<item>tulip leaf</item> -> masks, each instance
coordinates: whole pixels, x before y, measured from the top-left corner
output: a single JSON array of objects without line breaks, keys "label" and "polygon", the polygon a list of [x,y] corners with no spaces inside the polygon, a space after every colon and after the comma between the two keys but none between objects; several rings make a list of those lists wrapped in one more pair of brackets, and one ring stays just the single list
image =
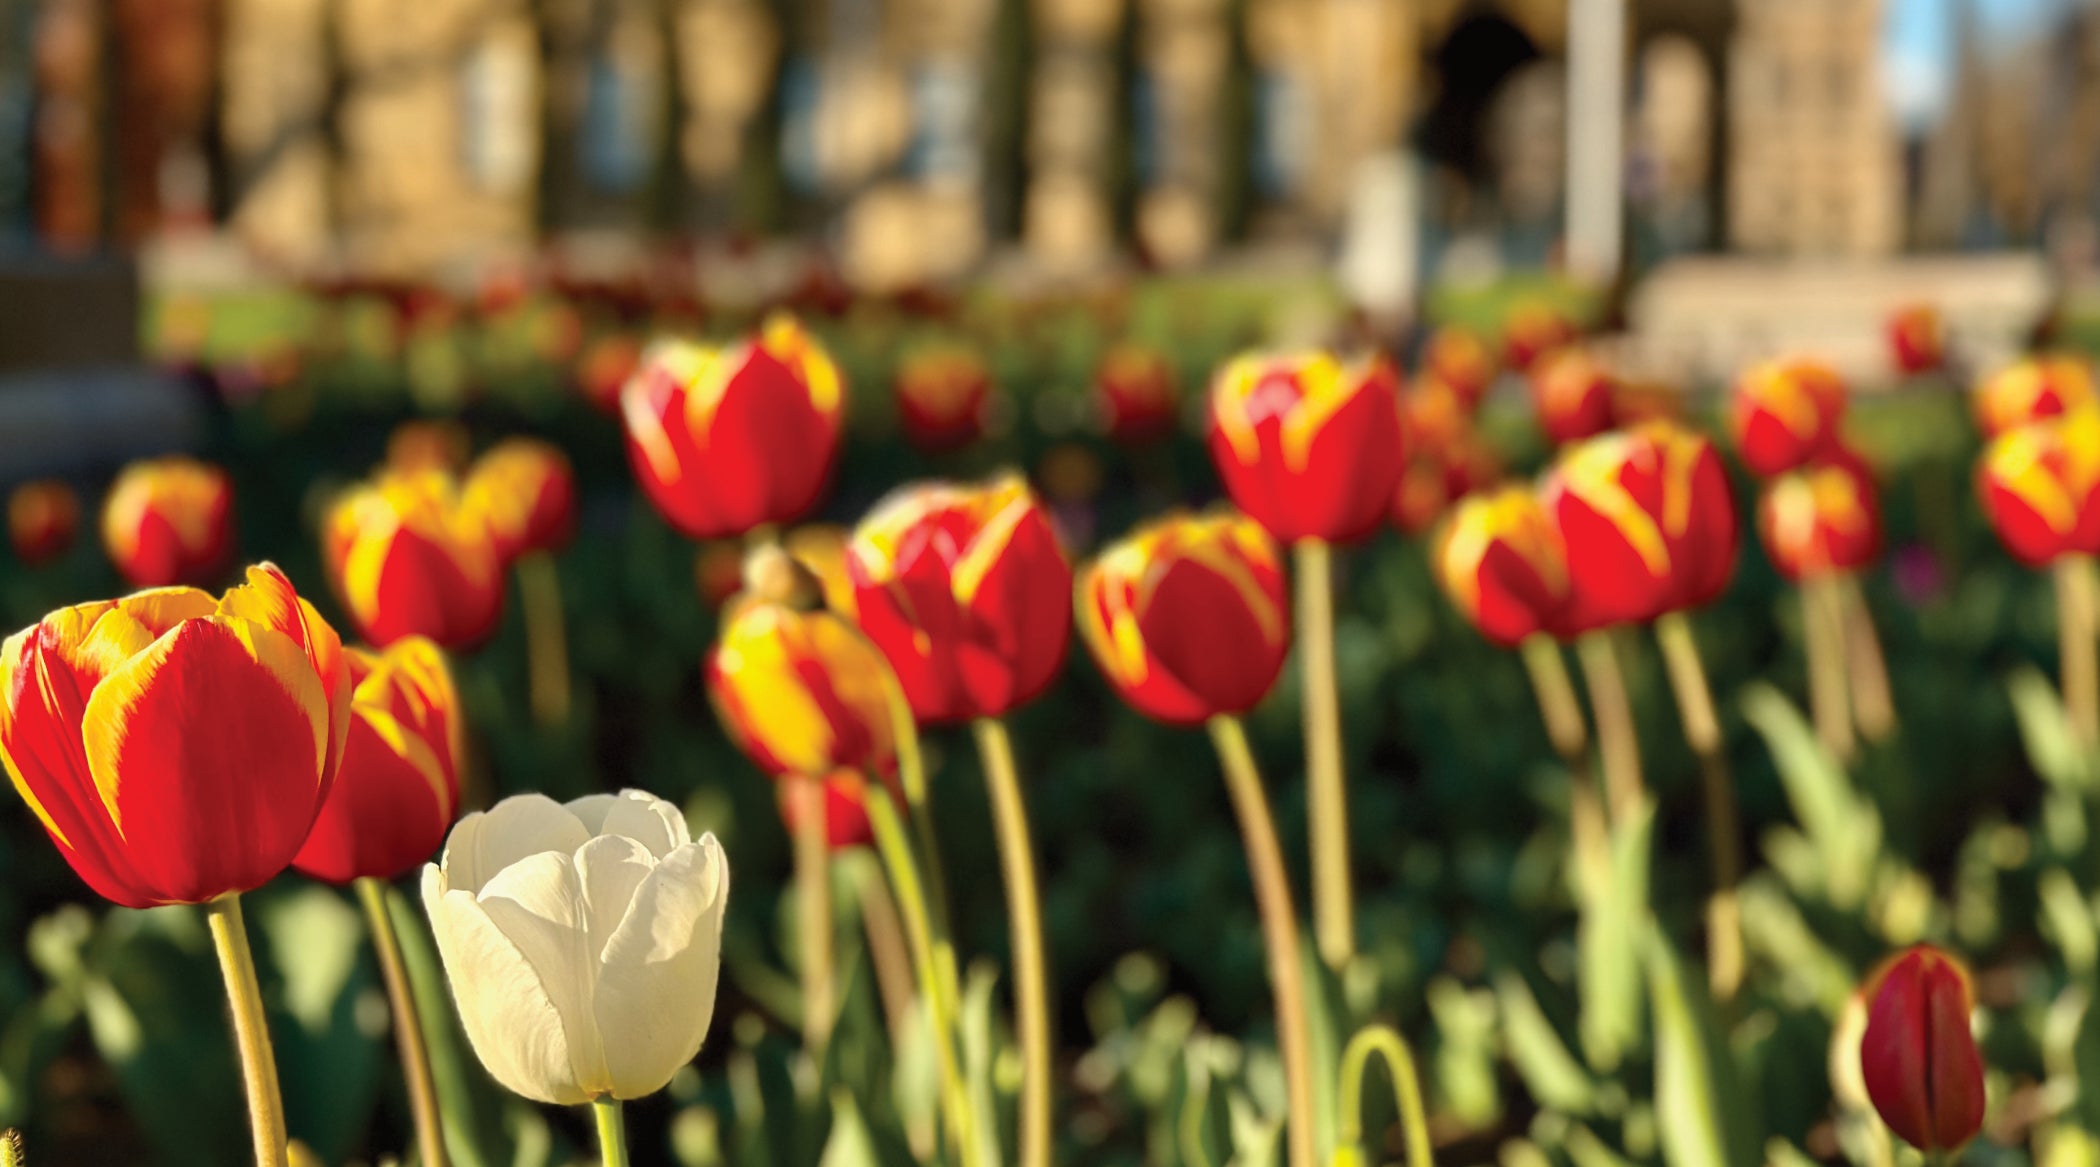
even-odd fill
[{"label": "tulip leaf", "polygon": [[2096,937],[2096,930],[2093,906],[2081,893],[2070,875],[2062,867],[2050,867],[2040,878],[2037,888],[2044,935],[2052,939],[2063,956],[2067,970],[2073,977],[2082,979],[2090,977],[2095,967],[2096,949],[2100,949],[2100,937]]},{"label": "tulip leaf", "polygon": [[1535,1100],[1549,1109],[1577,1115],[1590,1113],[1594,1100],[1594,1082],[1560,1038],[1521,974],[1506,970],[1494,978],[1506,1053]]},{"label": "tulip leaf", "polygon": [[2033,665],[2024,665],[2013,670],[2005,680],[2027,758],[2039,776],[2054,785],[2071,790],[2090,792],[2100,787],[2100,775],[2093,752],[2079,744],[2058,689]]},{"label": "tulip leaf", "polygon": [[1645,931],[1649,908],[1648,888],[1649,852],[1654,810],[1650,801],[1614,836],[1607,879],[1583,888],[1578,936],[1580,1011],[1578,1026],[1585,1055],[1593,1071],[1610,1074],[1641,1037],[1639,940]]},{"label": "tulip leaf", "polygon": [[1276,1167],[1283,1131],[1283,1119],[1266,1116],[1246,1092],[1235,1089],[1228,1096],[1227,1105],[1233,1148],[1232,1167]]},{"label": "tulip leaf", "polygon": [[882,1167],[872,1138],[850,1091],[840,1086],[832,1090],[830,1100],[832,1114],[831,1129],[818,1162],[819,1167]]},{"label": "tulip leaf", "polygon": [[999,1133],[1009,1125],[1001,1121],[1001,1099],[993,1078],[996,1059],[995,991],[999,982],[996,967],[987,961],[975,961],[968,969],[963,987],[959,1023],[965,1077],[973,1113],[972,1120],[979,1147],[979,1162],[993,1164],[1004,1162]]},{"label": "tulip leaf", "polygon": [[1660,929],[1650,929],[1644,947],[1655,1026],[1655,1109],[1664,1160],[1668,1167],[1754,1167],[1756,1158],[1747,1124],[1742,1121],[1741,1098],[1732,1065],[1707,995]]},{"label": "tulip leaf", "polygon": [[[365,1128],[377,1095],[382,1067],[393,1065],[386,1000],[370,958],[366,930],[359,912],[334,890],[315,885],[279,885],[255,896],[255,909],[248,915],[260,966],[280,982],[271,1028],[290,1131],[326,1162],[341,1161]],[[403,1127],[396,1136],[404,1146],[413,1140]]]},{"label": "tulip leaf", "polygon": [[1858,907],[1868,890],[1869,876],[1881,849],[1879,816],[1873,805],[1859,796],[1835,758],[1824,747],[1796,706],[1769,683],[1758,682],[1745,686],[1741,699],[1745,719],[1763,735],[1791,807],[1813,845],[1820,864],[1824,893],[1833,905],[1846,908]]}]

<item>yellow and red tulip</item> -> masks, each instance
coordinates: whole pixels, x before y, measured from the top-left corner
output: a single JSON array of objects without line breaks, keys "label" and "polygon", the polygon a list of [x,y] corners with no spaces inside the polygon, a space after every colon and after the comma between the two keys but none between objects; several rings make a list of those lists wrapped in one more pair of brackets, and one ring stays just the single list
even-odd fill
[{"label": "yellow and red tulip", "polygon": [[1602,359],[1584,347],[1570,345],[1542,354],[1530,364],[1527,377],[1540,423],[1550,442],[1557,446],[1585,439],[1610,429],[1615,424],[1617,384],[1615,375]]},{"label": "yellow and red tulip", "polygon": [[1378,357],[1347,365],[1325,352],[1289,355],[1250,354],[1229,362],[1217,374],[1210,395],[1210,451],[1232,502],[1286,543],[1311,538],[1333,543],[1357,540],[1373,532],[1388,511],[1405,463],[1397,372],[1390,362]]},{"label": "yellow and red tulip", "polygon": [[464,506],[485,520],[499,556],[507,563],[526,553],[559,551],[574,536],[578,494],[569,461],[559,448],[538,439],[513,437],[496,444],[475,461],[464,483]]},{"label": "yellow and red tulip", "polygon": [[218,599],[192,588],[165,588],[59,610],[0,644],[0,756],[15,786],[73,869],[98,895],[125,907],[200,902],[258,887],[283,870],[297,854],[334,781],[349,729],[351,684],[338,637],[276,568],[265,563]]},{"label": "yellow and red tulip", "polygon": [[1523,486],[1511,486],[1472,495],[1461,500],[1443,525],[1432,552],[1432,564],[1442,588],[1462,614],[1491,642],[1513,648],[1539,632],[1562,638],[1581,630],[1568,625],[1570,580],[1566,554],[1558,534],[1533,491]]},{"label": "yellow and red tulip", "polygon": [[390,880],[418,867],[438,852],[458,810],[463,718],[448,666],[436,644],[422,637],[407,637],[378,654],[351,647],[345,650],[351,691],[349,732],[334,783],[292,865],[307,876],[340,884],[364,877]]},{"label": "yellow and red tulip", "polygon": [[1454,392],[1469,412],[1477,406],[1496,376],[1498,367],[1495,355],[1478,333],[1459,325],[1446,325],[1436,330],[1426,342],[1422,356],[1422,376],[1442,383]]},{"label": "yellow and red tulip", "polygon": [[898,421],[907,440],[921,452],[940,453],[965,447],[982,436],[992,395],[992,372],[976,352],[960,345],[942,344],[917,349],[905,355],[898,365],[893,383]]},{"label": "yellow and red tulip", "polygon": [[1156,441],[1172,433],[1180,419],[1180,385],[1174,369],[1163,354],[1144,346],[1126,342],[1113,347],[1104,355],[1094,381],[1095,406],[1109,436],[1120,444],[1138,445]]},{"label": "yellow and red tulip", "polygon": [[2084,408],[2071,416],[2021,426],[2001,434],[1986,446],[1977,468],[1978,489],[1985,515],[2010,553],[2029,567],[2045,566],[2066,553],[2100,553],[2100,414]]},{"label": "yellow and red tulip", "polygon": [[1194,725],[1215,716],[1242,714],[1260,702],[1274,684],[1290,646],[1289,611],[1279,548],[1260,524],[1243,515],[1225,512],[1206,515],[1173,515],[1143,527],[1108,548],[1082,570],[1076,588],[1077,621],[1085,643],[1116,691],[1142,714],[1170,725]]},{"label": "yellow and red tulip", "polygon": [[1769,477],[1799,468],[1835,444],[1846,403],[1846,386],[1835,370],[1821,362],[1803,357],[1765,361],[1746,368],[1736,380],[1728,417],[1734,441],[1744,464],[1756,475]]},{"label": "yellow and red tulip", "polygon": [[452,650],[476,645],[492,634],[500,621],[504,602],[503,561],[486,520],[466,506],[456,482],[446,475],[432,472],[409,475],[385,474],[373,482],[354,487],[335,502],[324,523],[322,550],[334,587],[364,640],[383,647],[409,635],[422,635]]},{"label": "yellow and red tulip", "polygon": [[1578,332],[1573,323],[1564,313],[1540,301],[1526,300],[1513,306],[1503,325],[1503,361],[1507,367],[1519,372],[1528,372],[1535,361],[1547,353],[1570,344],[1577,338]]},{"label": "yellow and red tulip", "polygon": [[1912,304],[1900,308],[1890,316],[1887,326],[1889,349],[1895,367],[1903,374],[1915,375],[1939,369],[1945,362],[1945,341],[1942,319],[1938,309],[1929,304]]},{"label": "yellow and red tulip", "polygon": [[846,617],[821,609],[801,611],[775,601],[747,599],[737,603],[705,665],[706,681],[719,717],[734,742],[768,774],[821,776],[843,767],[882,774],[891,772],[895,759],[887,666],[881,654]]},{"label": "yellow and red tulip", "polygon": [[1858,570],[1872,563],[1881,551],[1882,527],[1873,472],[1857,454],[1840,446],[1832,448],[1807,465],[1769,480],[1759,497],[1757,526],[1768,555],[1781,576],[1794,582]]},{"label": "yellow and red tulip", "polygon": [[1993,373],[1977,386],[1973,395],[1973,406],[1979,427],[1988,438],[2032,422],[2042,421],[2094,406],[2095,399],[2092,370],[2084,358],[2064,353],[2027,356]]},{"label": "yellow and red tulip", "polygon": [[1871,976],[1861,990],[1867,1001],[1867,1017],[1860,1048],[1860,1067],[1870,1101],[1892,1131],[1923,1152],[1954,1151],[1971,1140],[1982,1127],[1986,1104],[1983,1060],[1970,1027],[1975,998],[1970,975],[1956,958],[1930,945],[1919,945],[1891,959]]},{"label": "yellow and red tulip", "polygon": [[1454,502],[1495,483],[1502,475],[1501,460],[1491,446],[1468,427],[1436,449],[1414,448],[1396,493],[1390,515],[1394,524],[1404,535],[1418,535],[1430,530]]},{"label": "yellow and red tulip", "polygon": [[[894,778],[886,778],[879,784],[871,783],[861,772],[840,768],[821,779],[827,846],[835,852],[873,844],[874,836],[866,805],[868,797],[888,797],[901,807],[902,801]],[[803,800],[794,783],[776,783],[776,799],[784,824],[792,838],[799,825]]]},{"label": "yellow and red tulip", "polygon": [[399,423],[389,435],[385,459],[386,470],[401,474],[434,472],[451,475],[459,473],[468,463],[472,443],[467,428],[457,421],[448,419],[417,419]]},{"label": "yellow and red tulip", "polygon": [[203,580],[223,568],[232,543],[232,487],[226,473],[218,467],[186,457],[174,456],[131,463],[119,474],[104,504],[101,527],[106,550],[121,575],[136,587],[157,587]]},{"label": "yellow and red tulip", "polygon": [[80,505],[78,497],[68,485],[55,480],[40,480],[21,484],[8,497],[8,523],[11,546],[18,561],[30,567],[40,566],[58,557],[71,547],[78,529]]},{"label": "yellow and red tulip", "polygon": [[718,353],[683,341],[659,344],[622,392],[621,405],[630,463],[648,498],[672,525],[695,539],[739,535],[758,527],[793,521],[816,504],[828,487],[837,458],[845,387],[833,363],[794,321],[777,317],[756,337]]},{"label": "yellow and red tulip", "polygon": [[1072,569],[1043,508],[1021,476],[1009,473],[977,487],[938,483],[906,489],[870,514],[856,529],[845,558],[857,621],[894,668],[918,720],[938,724],[1005,715],[1046,690],[1063,663],[1070,632]]}]

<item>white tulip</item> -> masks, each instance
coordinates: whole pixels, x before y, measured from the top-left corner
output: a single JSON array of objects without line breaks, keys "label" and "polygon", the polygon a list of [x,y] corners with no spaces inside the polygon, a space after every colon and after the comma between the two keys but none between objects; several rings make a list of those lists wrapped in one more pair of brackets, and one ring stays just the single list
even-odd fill
[{"label": "white tulip", "polygon": [[695,842],[678,807],[640,791],[587,796],[564,805],[538,794],[508,797],[486,812],[467,815],[454,827],[439,864],[425,865],[422,894],[463,1025],[477,1054],[492,1076],[515,1093],[544,1102],[574,1105],[601,1098],[631,1099],[655,1092],[696,1055],[706,1035],[715,1005],[729,869],[712,833]]}]

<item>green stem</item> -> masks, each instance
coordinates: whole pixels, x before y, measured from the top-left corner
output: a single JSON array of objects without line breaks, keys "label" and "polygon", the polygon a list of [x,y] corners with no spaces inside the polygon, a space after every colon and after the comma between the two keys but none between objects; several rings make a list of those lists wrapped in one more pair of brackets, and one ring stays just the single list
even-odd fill
[{"label": "green stem", "polygon": [[592,1105],[601,1152],[602,1167],[630,1167],[622,1105],[618,1099],[607,1097],[593,1098]]},{"label": "green stem", "polygon": [[802,1025],[804,1044],[811,1056],[820,1059],[831,1033],[836,1010],[834,934],[826,796],[821,779],[791,775],[789,797],[799,800],[793,843],[794,872],[798,897],[797,912],[802,1001]]},{"label": "green stem", "polygon": [[393,1014],[395,1037],[416,1134],[421,1163],[426,1167],[444,1167],[447,1161],[432,1072],[424,1041],[423,1030],[398,938],[386,904],[386,884],[378,879],[363,876],[353,883],[363,909]]},{"label": "green stem", "polygon": [[1601,803],[1590,764],[1587,732],[1583,713],[1558,642],[1542,632],[1525,640],[1520,648],[1550,740],[1570,774],[1570,846],[1577,878],[1585,885],[1608,877],[1609,850]]},{"label": "green stem", "polygon": [[927,913],[936,971],[943,977],[943,986],[952,999],[960,998],[960,979],[954,949],[941,851],[932,812],[915,717],[895,675],[885,672],[884,683],[891,715],[892,732],[901,782],[904,789],[919,856],[924,866]]},{"label": "green stem", "polygon": [[1021,1167],[1050,1167],[1053,1102],[1053,1057],[1047,968],[1037,871],[1026,808],[1010,738],[1003,723],[995,718],[979,718],[974,726],[994,814],[994,822],[1005,881],[1015,979],[1015,998],[1023,1072],[1018,1121],[1018,1160]]},{"label": "green stem", "polygon": [[1708,905],[1707,930],[1710,984],[1717,1001],[1725,1005],[1732,1001],[1740,986],[1744,970],[1744,954],[1737,889],[1743,864],[1735,790],[1706,671],[1689,620],[1681,610],[1659,617],[1655,627],[1688,741],[1700,762],[1715,884]]},{"label": "green stem", "polygon": [[1596,723],[1598,745],[1610,818],[1615,826],[1622,827],[1640,814],[1645,798],[1637,731],[1611,629],[1599,629],[1581,635],[1576,646]]},{"label": "green stem", "polygon": [[1300,955],[1299,927],[1283,854],[1272,813],[1243,727],[1236,717],[1221,714],[1208,723],[1242,833],[1266,947],[1276,1011],[1278,1041],[1284,1069],[1287,1107],[1285,1130],[1289,1167],[1314,1167],[1316,1160],[1308,1001]]},{"label": "green stem", "polygon": [[530,706],[536,721],[543,726],[559,725],[567,720],[571,703],[569,667],[558,570],[552,554],[536,550],[521,557],[516,564],[527,646]]},{"label": "green stem", "polygon": [[1362,1085],[1369,1058],[1375,1053],[1384,1055],[1390,1071],[1407,1147],[1407,1167],[1434,1167],[1425,1108],[1414,1058],[1402,1035],[1387,1025],[1371,1025],[1358,1032],[1345,1048],[1341,1062],[1339,1096],[1342,1106],[1338,1140],[1340,1147],[1355,1148],[1361,1146]]},{"label": "green stem", "polygon": [[1319,539],[1303,539],[1294,545],[1295,575],[1308,790],[1315,929],[1320,954],[1330,967],[1340,969],[1355,951],[1346,786],[1341,756],[1341,730],[1335,659],[1331,549]]},{"label": "green stem", "polygon": [[2096,636],[2094,558],[2080,553],[2060,556],[2053,567],[2060,635],[2060,662],[2062,695],[2074,730],[2087,750],[2100,744],[2100,656],[2096,656]]},{"label": "green stem", "polygon": [[1809,691],[1812,721],[1823,744],[1841,763],[1849,762],[1857,749],[1846,658],[1845,631],[1841,597],[1835,592],[1835,580],[1828,576],[1805,578],[1799,587],[1803,606],[1804,649],[1809,670]]},{"label": "green stem", "polygon": [[203,905],[231,1005],[234,1035],[242,1067],[257,1167],[288,1167],[288,1141],[280,1087],[238,893],[222,896]]},{"label": "green stem", "polygon": [[1855,719],[1861,735],[1871,743],[1880,743],[1894,732],[1897,722],[1886,660],[1871,612],[1857,577],[1847,574],[1836,577],[1834,587],[1838,590],[1845,629],[1846,654]]}]

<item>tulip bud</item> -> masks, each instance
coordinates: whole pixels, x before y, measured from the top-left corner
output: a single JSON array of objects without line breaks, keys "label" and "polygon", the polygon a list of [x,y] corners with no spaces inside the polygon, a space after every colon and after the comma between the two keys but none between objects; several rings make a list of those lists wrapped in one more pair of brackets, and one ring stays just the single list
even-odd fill
[{"label": "tulip bud", "polygon": [[350,684],[338,637],[274,566],[264,564],[218,599],[192,588],[163,588],[64,609],[0,643],[0,756],[16,788],[76,873],[99,895],[124,907],[199,902],[259,887],[284,869],[298,852],[334,781],[349,728]]},{"label": "tulip bud", "polygon": [[1424,345],[1422,376],[1438,381],[1453,391],[1468,412],[1475,408],[1491,384],[1498,370],[1495,355],[1476,332],[1459,325],[1446,325],[1436,330]]},{"label": "tulip bud", "polygon": [[464,506],[485,521],[499,557],[509,563],[527,552],[558,552],[574,535],[577,508],[576,485],[568,459],[556,446],[533,438],[509,438],[491,448],[476,461],[464,484]]},{"label": "tulip bud", "polygon": [[1558,535],[1532,491],[1520,485],[1463,498],[1447,518],[1431,554],[1439,584],[1460,612],[1491,642],[1513,648],[1535,634],[1570,635],[1566,622],[1570,584],[1566,555]]},{"label": "tulip bud", "polygon": [[1745,369],[1736,381],[1728,418],[1736,447],[1745,465],[1756,475],[1768,477],[1798,468],[1836,442],[1846,402],[1845,384],[1835,371],[1818,361],[1798,358],[1760,362]]},{"label": "tulip bud", "polygon": [[1283,541],[1317,538],[1329,542],[1348,542],[1371,534],[1387,511],[1405,464],[1398,400],[1399,380],[1393,365],[1378,357],[1348,367],[1327,353],[1296,356],[1242,355],[1219,370],[1211,392],[1210,451],[1233,503]]},{"label": "tulip bud", "polygon": [[1759,532],[1773,565],[1784,578],[1794,582],[1863,569],[1881,553],[1881,523],[1873,475],[1859,455],[1837,446],[1807,466],[1771,479],[1760,496],[1757,519]]},{"label": "tulip bud", "polygon": [[2084,408],[2071,416],[2021,426],[2003,433],[1987,445],[1977,464],[1978,489],[1985,515],[2010,553],[2029,567],[2045,566],[2066,553],[2100,553],[2100,414]]},{"label": "tulip bud", "polygon": [[1588,438],[1611,428],[1616,415],[1616,379],[1604,362],[1584,347],[1569,346],[1541,355],[1530,364],[1528,378],[1540,423],[1550,442],[1557,446]]},{"label": "tulip bud", "polygon": [[730,615],[706,664],[706,681],[718,715],[733,741],[768,774],[823,775],[841,767],[886,774],[894,764],[888,668],[879,651],[845,618],[825,610],[799,611],[777,603],[746,599]]},{"label": "tulip bud", "polygon": [[70,486],[55,480],[40,480],[21,484],[8,497],[8,515],[10,539],[16,558],[27,567],[40,566],[58,557],[71,547],[78,527],[80,503]]},{"label": "tulip bud", "polygon": [[1942,319],[1937,309],[1930,304],[1912,304],[1899,309],[1889,318],[1887,330],[1890,352],[1895,367],[1904,375],[1917,375],[1939,369],[1945,361],[1945,346]]},{"label": "tulip bud", "polygon": [[1217,715],[1245,713],[1268,695],[1290,647],[1286,586],[1276,545],[1260,524],[1240,514],[1226,512],[1202,516],[1172,515],[1137,530],[1105,550],[1081,572],[1076,588],[1077,623],[1088,648],[1114,688],[1141,714],[1171,725],[1195,725]]},{"label": "tulip bud", "polygon": [[1861,989],[1870,1004],[1860,1050],[1860,1065],[1869,1097],[1881,1117],[1898,1136],[1925,1152],[1952,1150],[1966,1144],[1981,1129],[1986,1105],[1983,1062],[1970,1028],[1975,999],[1969,975],[1955,958],[1929,945],[1919,945],[1889,960]]},{"label": "tulip bud", "polygon": [[2070,353],[2024,357],[1992,374],[1977,386],[1972,398],[1978,426],[1988,438],[2032,422],[2046,420],[2093,406],[2095,399],[2092,374],[2087,361]]},{"label": "tulip bud", "polygon": [[422,896],[461,1022],[480,1061],[496,1081],[528,1099],[570,1106],[605,1097],[627,1101],[657,1092],[700,1051],[714,1012],[730,868],[713,834],[694,840],[678,807],[639,791],[586,796],[564,805],[537,794],[508,797],[485,813],[469,814],[454,828],[440,862],[423,868]]},{"label": "tulip bud", "polygon": [[[821,781],[827,844],[832,851],[841,851],[872,844],[874,837],[866,806],[868,797],[887,797],[901,805],[893,777],[872,786],[860,772],[843,768],[827,775]],[[792,838],[798,828],[804,802],[796,782],[775,782],[777,803],[785,826]]]},{"label": "tulip bud", "polygon": [[992,389],[991,371],[973,350],[955,345],[935,345],[906,354],[896,370],[894,387],[898,420],[907,441],[924,453],[941,453],[967,446],[983,435]]},{"label": "tulip bud", "polygon": [[1180,386],[1175,370],[1162,353],[1130,342],[1113,346],[1103,357],[1094,381],[1095,410],[1112,440],[1125,445],[1141,445],[1159,440],[1173,433],[1180,419]]},{"label": "tulip bud", "polygon": [[443,842],[458,807],[463,724],[458,699],[445,658],[432,641],[414,636],[402,639],[382,653],[345,649],[351,694],[349,731],[337,777],[292,866],[313,878],[340,884],[364,877],[391,880],[427,861]]},{"label": "tulip bud", "polygon": [[1527,372],[1538,358],[1575,340],[1579,334],[1568,317],[1553,307],[1535,300],[1527,300],[1514,305],[1503,325],[1503,359],[1506,366],[1518,372]]},{"label": "tulip bud", "polygon": [[127,581],[138,587],[158,587],[204,579],[219,570],[231,549],[232,487],[224,471],[215,466],[180,456],[133,462],[119,474],[103,506],[102,534],[110,559]]},{"label": "tulip bud", "polygon": [[500,620],[504,601],[502,561],[486,521],[466,507],[453,480],[441,474],[426,473],[409,476],[385,475],[373,483],[352,488],[334,503],[323,525],[323,556],[338,594],[364,640],[383,647],[409,634],[426,636],[446,648],[474,647],[493,633]]},{"label": "tulip bud", "polygon": [[648,498],[674,527],[696,539],[743,534],[760,526],[790,522],[814,506],[828,487],[838,451],[845,388],[833,363],[792,320],[777,317],[758,337],[718,353],[684,342],[666,342],[653,349],[621,394],[630,463]]}]

